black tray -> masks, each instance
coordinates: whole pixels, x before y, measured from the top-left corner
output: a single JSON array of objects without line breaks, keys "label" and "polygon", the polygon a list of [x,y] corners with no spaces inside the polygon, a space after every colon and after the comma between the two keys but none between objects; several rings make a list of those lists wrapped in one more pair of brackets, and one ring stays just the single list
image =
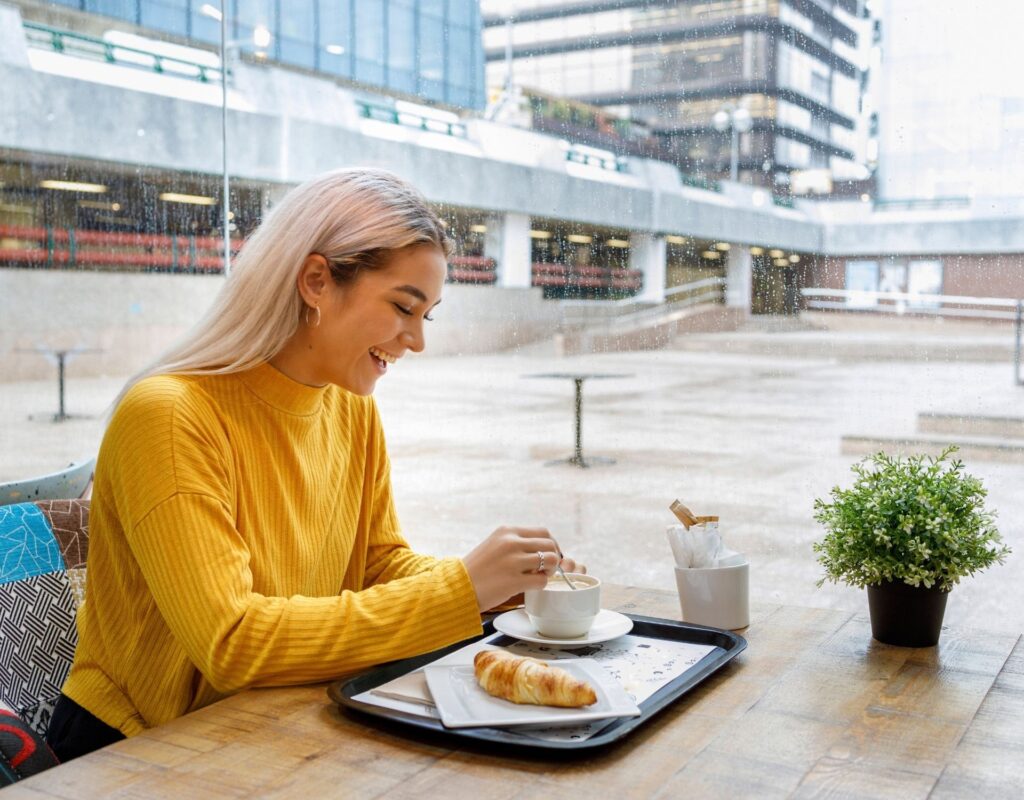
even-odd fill
[{"label": "black tray", "polygon": [[[620,739],[645,723],[663,709],[708,678],[746,648],[746,639],[727,631],[668,620],[632,615],[627,615],[635,622],[630,634],[643,637],[664,639],[715,646],[715,650],[639,704],[641,716],[617,719],[592,737],[582,741],[548,741],[528,738],[505,729],[488,727],[453,729],[446,728],[438,719],[426,718],[355,700],[353,697],[427,664],[495,632],[492,622],[485,622],[483,635],[424,655],[386,664],[358,676],[331,684],[328,688],[329,697],[341,706],[385,723],[397,723],[444,736],[484,743],[494,743],[527,749],[577,751],[602,747]],[[515,638],[503,636],[492,643],[501,647],[515,642]]]}]

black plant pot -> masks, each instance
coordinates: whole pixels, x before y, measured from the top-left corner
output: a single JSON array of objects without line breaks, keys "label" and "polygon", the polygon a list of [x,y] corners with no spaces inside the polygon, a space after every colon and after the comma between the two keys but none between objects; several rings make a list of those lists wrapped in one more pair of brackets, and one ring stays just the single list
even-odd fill
[{"label": "black plant pot", "polygon": [[911,586],[902,582],[888,582],[881,584],[868,586],[867,591],[873,638],[884,643],[908,647],[928,647],[936,645],[939,640],[948,593],[935,586],[930,588]]}]

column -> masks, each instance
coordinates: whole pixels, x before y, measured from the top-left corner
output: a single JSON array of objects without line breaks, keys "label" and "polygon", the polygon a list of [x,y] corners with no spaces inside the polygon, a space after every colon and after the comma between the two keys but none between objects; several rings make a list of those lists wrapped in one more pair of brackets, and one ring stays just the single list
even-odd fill
[{"label": "column", "polygon": [[665,299],[666,265],[667,250],[665,238],[657,235],[633,233],[630,237],[630,254],[629,263],[630,269],[642,271],[643,277],[642,287],[635,299],[642,302],[661,303]]},{"label": "column", "polygon": [[749,315],[751,311],[752,295],[752,258],[749,247],[741,245],[733,244],[728,252],[726,280],[725,303],[727,307],[742,309],[745,315]]},{"label": "column", "polygon": [[519,288],[530,287],[532,280],[531,261],[530,216],[516,213],[508,213],[490,217],[487,222],[484,251],[485,256],[496,259],[498,276],[497,285],[509,288]]}]

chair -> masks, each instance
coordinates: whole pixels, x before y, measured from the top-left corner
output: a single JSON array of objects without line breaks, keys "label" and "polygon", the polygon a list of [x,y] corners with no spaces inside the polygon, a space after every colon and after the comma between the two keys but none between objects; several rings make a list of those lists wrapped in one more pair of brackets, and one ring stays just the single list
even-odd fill
[{"label": "chair", "polygon": [[0,506],[14,503],[31,502],[55,499],[82,498],[90,487],[95,465],[95,457],[87,460],[73,463],[64,469],[50,474],[8,483],[0,484]]},{"label": "chair", "polygon": [[76,612],[84,598],[85,566],[88,549],[89,500],[74,499],[0,505],[0,705],[13,711],[40,735],[45,733],[56,701],[69,671],[77,643]]}]

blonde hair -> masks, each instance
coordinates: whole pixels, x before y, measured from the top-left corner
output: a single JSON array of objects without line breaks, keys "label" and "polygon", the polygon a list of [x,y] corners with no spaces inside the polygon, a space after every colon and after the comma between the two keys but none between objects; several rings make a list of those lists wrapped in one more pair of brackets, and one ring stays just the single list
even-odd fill
[{"label": "blonde hair", "polygon": [[353,168],[327,172],[291,190],[252,234],[234,262],[229,277],[204,316],[182,340],[130,380],[114,402],[112,409],[135,383],[157,374],[222,374],[247,370],[273,358],[296,331],[305,305],[297,288],[297,276],[307,256],[315,252],[327,258],[335,284],[342,285],[355,280],[361,271],[382,268],[393,251],[419,244],[434,244],[447,255],[451,245],[440,220],[416,189],[387,170]]}]

